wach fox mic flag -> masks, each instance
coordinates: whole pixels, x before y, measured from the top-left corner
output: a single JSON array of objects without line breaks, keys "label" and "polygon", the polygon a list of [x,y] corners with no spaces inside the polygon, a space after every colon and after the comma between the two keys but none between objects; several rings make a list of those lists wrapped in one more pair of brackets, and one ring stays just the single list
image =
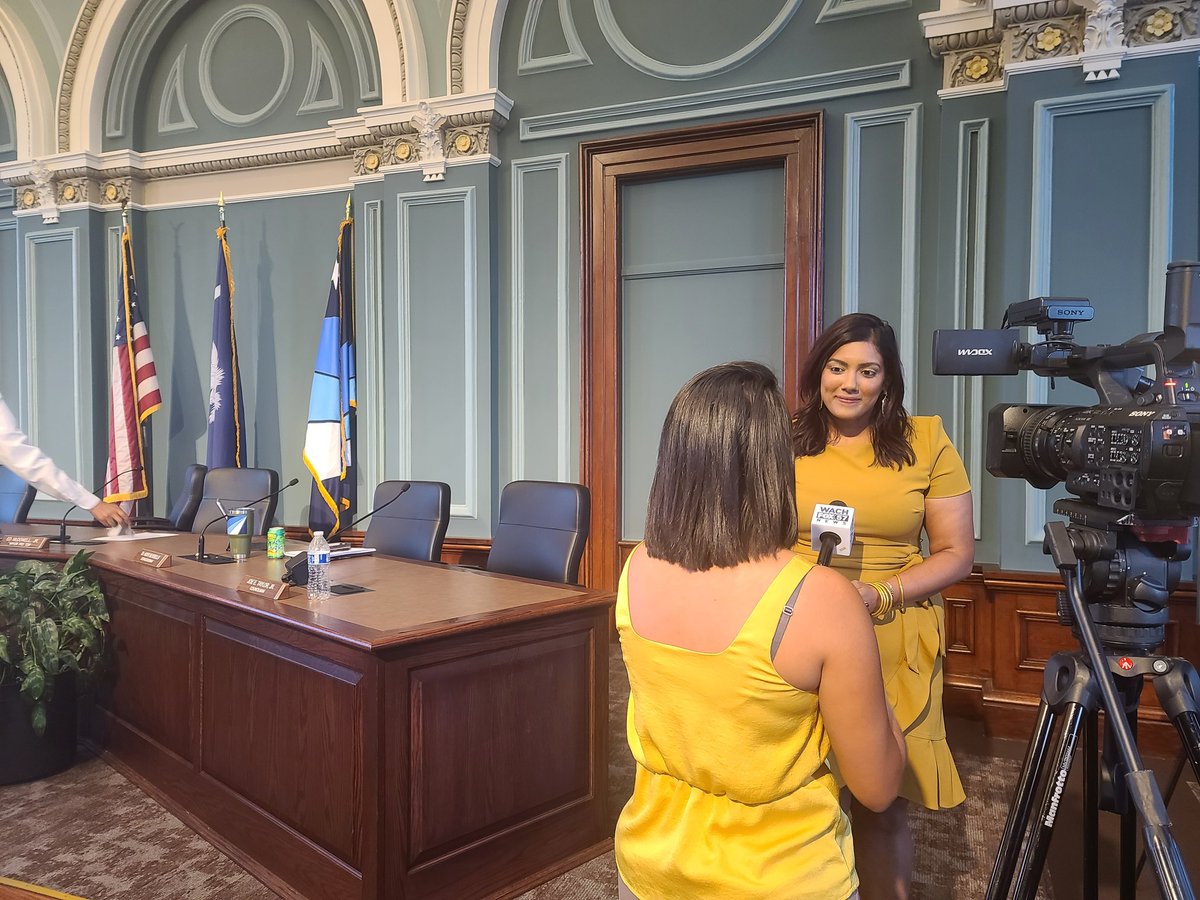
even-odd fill
[{"label": "wach fox mic flag", "polygon": [[337,254],[316,355],[303,459],[314,480],[310,505],[309,528],[330,534],[354,517],[355,485],[352,448],[357,403],[356,390],[353,265],[353,222],[348,216],[340,225]]},{"label": "wach fox mic flag", "polygon": [[233,318],[234,283],[231,271],[229,247],[226,238],[227,228],[223,225],[217,229],[218,245],[217,273],[215,290],[211,357],[207,455],[206,462],[209,469],[221,467],[241,467],[244,463],[244,445],[245,421]]},{"label": "wach fox mic flag", "polygon": [[146,497],[148,489],[141,424],[163,404],[148,333],[138,302],[130,227],[126,221],[122,232],[119,280],[117,288],[117,312],[111,362],[109,447],[104,496],[106,502],[132,501]]}]

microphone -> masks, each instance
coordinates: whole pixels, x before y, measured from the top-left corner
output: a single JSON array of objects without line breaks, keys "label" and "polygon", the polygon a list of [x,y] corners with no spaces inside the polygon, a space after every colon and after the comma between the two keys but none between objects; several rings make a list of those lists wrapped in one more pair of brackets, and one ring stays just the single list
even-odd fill
[{"label": "microphone", "polygon": [[[72,511],[78,507],[78,504],[73,504],[64,514],[60,522],[60,530],[58,536],[49,538],[49,543],[54,543],[67,544],[72,542],[71,538],[66,532],[66,524],[67,518]],[[112,483],[124,475],[141,471],[142,466],[136,466],[119,473],[106,480],[94,493],[98,495],[103,491]]]},{"label": "microphone", "polygon": [[[285,569],[284,582],[297,586],[307,585],[308,575],[307,552],[302,552],[292,557],[285,562]],[[412,487],[410,482],[405,482],[394,496],[379,506],[363,514],[344,527],[340,526],[330,533],[329,539],[344,530],[348,530],[363,520],[379,512],[397,500]]]},{"label": "microphone", "polygon": [[832,555],[849,556],[854,538],[854,524],[855,510],[839,500],[834,500],[827,504],[816,504],[811,523],[810,544],[815,548],[819,547],[817,565],[828,566]]},{"label": "microphone", "polygon": [[[211,525],[228,517],[231,513],[222,513],[207,523],[200,532],[198,538],[197,552],[193,555],[188,555],[181,558],[207,564],[222,564],[234,562],[233,558],[216,554],[205,554],[205,533]],[[295,478],[273,491],[247,504],[241,504],[241,507],[250,507],[276,496],[284,490],[298,483],[299,478]]]}]

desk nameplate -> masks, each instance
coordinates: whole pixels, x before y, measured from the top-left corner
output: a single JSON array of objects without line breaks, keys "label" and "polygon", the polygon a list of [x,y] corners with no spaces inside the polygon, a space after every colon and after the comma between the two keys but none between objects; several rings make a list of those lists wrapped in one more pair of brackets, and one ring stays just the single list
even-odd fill
[{"label": "desk nameplate", "polygon": [[147,549],[140,549],[136,558],[136,562],[155,568],[165,568],[172,566],[172,556],[169,554]]},{"label": "desk nameplate", "polygon": [[237,591],[268,598],[272,600],[278,600],[285,596],[289,586],[282,582],[265,579],[252,576],[245,576],[237,586]]},{"label": "desk nameplate", "polygon": [[11,549],[30,550],[46,550],[49,543],[49,536],[27,535],[2,535],[0,539],[0,547]]}]

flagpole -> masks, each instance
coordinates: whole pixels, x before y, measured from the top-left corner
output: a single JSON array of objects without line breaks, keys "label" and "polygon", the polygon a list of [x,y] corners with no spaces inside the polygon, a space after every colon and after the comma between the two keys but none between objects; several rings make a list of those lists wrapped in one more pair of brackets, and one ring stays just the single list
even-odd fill
[{"label": "flagpole", "polygon": [[225,203],[223,195],[223,192],[219,192],[219,198],[218,202],[219,210],[219,222],[221,227],[225,227]]},{"label": "flagpole", "polygon": [[352,213],[352,195],[348,194],[346,202],[345,213],[345,219],[350,220]]}]

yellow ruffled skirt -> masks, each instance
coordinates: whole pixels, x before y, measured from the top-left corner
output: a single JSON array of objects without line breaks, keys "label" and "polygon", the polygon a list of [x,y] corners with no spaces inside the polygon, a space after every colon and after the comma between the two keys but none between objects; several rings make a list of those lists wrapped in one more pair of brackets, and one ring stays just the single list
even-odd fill
[{"label": "yellow ruffled skirt", "polygon": [[875,624],[886,696],[906,737],[908,764],[902,779],[899,796],[930,809],[951,808],[966,800],[962,784],[947,742],[943,710],[943,663],[945,648],[944,611],[941,597],[936,595],[923,605],[909,606],[904,612],[894,611]]}]

